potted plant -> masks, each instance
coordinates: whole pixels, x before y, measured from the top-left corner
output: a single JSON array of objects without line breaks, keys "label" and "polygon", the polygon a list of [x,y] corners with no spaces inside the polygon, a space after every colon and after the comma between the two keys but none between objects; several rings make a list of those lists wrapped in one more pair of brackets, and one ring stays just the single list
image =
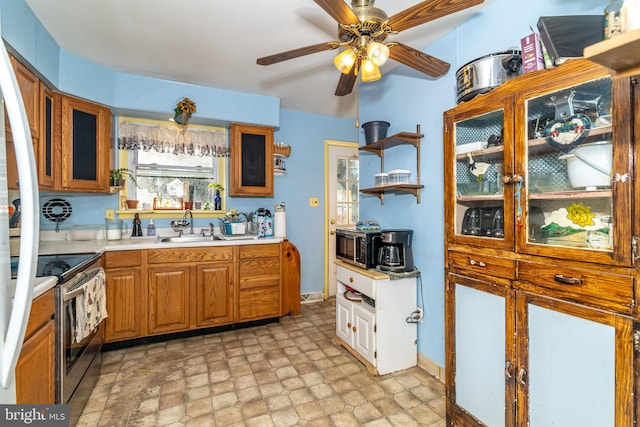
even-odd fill
[{"label": "potted plant", "polygon": [[174,110],[175,115],[174,120],[177,124],[181,125],[186,126],[193,113],[197,112],[196,111],[196,106],[195,102],[186,97],[176,103]]},{"label": "potted plant", "polygon": [[110,171],[110,186],[116,186],[120,187],[124,186],[126,181],[126,177],[128,176],[137,188],[137,183],[134,172],[126,168],[120,168],[116,169]]}]

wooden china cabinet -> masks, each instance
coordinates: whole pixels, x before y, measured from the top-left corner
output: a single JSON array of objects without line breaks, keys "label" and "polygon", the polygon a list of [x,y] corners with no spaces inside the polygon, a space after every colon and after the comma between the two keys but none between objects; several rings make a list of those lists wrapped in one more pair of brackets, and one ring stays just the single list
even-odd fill
[{"label": "wooden china cabinet", "polygon": [[636,301],[639,222],[636,218],[638,186],[633,124],[639,110],[637,81],[629,78],[611,78],[606,68],[578,58],[551,70],[537,71],[508,81],[491,92],[461,104],[444,113],[446,274],[445,300],[447,424],[458,426],[543,426],[556,425],[607,426],[632,426],[636,417],[634,373],[637,364],[633,339],[638,338]]}]

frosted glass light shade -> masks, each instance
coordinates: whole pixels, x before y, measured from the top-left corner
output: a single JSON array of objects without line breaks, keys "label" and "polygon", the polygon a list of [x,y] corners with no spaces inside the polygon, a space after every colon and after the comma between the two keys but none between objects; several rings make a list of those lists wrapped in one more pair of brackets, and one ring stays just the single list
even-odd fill
[{"label": "frosted glass light shade", "polygon": [[352,48],[348,48],[342,52],[334,58],[334,64],[339,71],[344,74],[348,74],[354,66],[356,59],[356,55]]},{"label": "frosted glass light shade", "polygon": [[389,59],[390,53],[390,49],[385,45],[381,43],[377,42],[370,42],[367,46],[367,55],[369,59],[373,64],[377,66],[381,66]]},{"label": "frosted glass light shade", "polygon": [[372,82],[377,80],[381,78],[381,74],[378,67],[371,61],[367,59],[362,62],[361,73],[361,77],[363,82]]}]

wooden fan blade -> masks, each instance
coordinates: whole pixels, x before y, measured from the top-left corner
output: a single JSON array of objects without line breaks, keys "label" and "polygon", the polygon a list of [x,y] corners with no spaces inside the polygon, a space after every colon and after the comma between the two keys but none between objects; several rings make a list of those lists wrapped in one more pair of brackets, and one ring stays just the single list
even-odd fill
[{"label": "wooden fan blade", "polygon": [[426,0],[394,15],[389,18],[389,25],[393,31],[399,32],[413,27],[445,16],[465,9],[483,3],[484,0]]},{"label": "wooden fan blade", "polygon": [[295,58],[306,55],[337,48],[338,44],[334,42],[328,42],[304,47],[268,56],[257,59],[257,64],[265,66]]},{"label": "wooden fan blade", "polygon": [[358,24],[359,22],[358,17],[354,13],[352,9],[346,4],[344,0],[314,0],[316,4],[317,4],[324,10],[340,24]]},{"label": "wooden fan blade", "polygon": [[357,74],[356,74],[352,71],[347,74],[341,74],[335,93],[336,96],[343,96],[347,95],[351,93],[354,87],[357,78]]},{"label": "wooden fan blade", "polygon": [[403,64],[413,68],[432,77],[438,77],[445,74],[450,69],[450,64],[446,62],[417,50],[406,45],[399,43],[397,45],[390,48],[390,58]]}]

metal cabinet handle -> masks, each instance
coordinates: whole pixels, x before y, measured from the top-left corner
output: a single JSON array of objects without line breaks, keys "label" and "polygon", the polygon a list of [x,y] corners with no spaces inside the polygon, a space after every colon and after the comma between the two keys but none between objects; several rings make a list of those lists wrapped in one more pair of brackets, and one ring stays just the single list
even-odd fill
[{"label": "metal cabinet handle", "polygon": [[513,370],[514,372],[513,366],[512,366],[510,361],[507,360],[505,364],[505,368],[504,370],[505,376],[507,379],[511,379],[513,376]]},{"label": "metal cabinet handle", "polygon": [[473,259],[470,259],[469,262],[470,265],[476,265],[480,267],[486,267],[486,263],[481,261],[477,261]]},{"label": "metal cabinet handle", "polygon": [[352,325],[349,321],[347,325],[348,327],[349,330],[352,326]]},{"label": "metal cabinet handle", "polygon": [[572,277],[566,277],[561,274],[555,274],[554,276],[554,280],[559,283],[570,285],[578,285],[582,284],[582,280],[580,278]]},{"label": "metal cabinet handle", "polygon": [[354,282],[354,278],[352,277],[350,277],[349,280],[350,283],[353,283]]},{"label": "metal cabinet handle", "polygon": [[354,333],[355,333],[357,329],[354,325],[352,329]]},{"label": "metal cabinet handle", "polygon": [[526,385],[526,379],[527,373],[525,369],[523,368],[521,368],[519,372],[517,380],[519,384],[523,386]]}]

